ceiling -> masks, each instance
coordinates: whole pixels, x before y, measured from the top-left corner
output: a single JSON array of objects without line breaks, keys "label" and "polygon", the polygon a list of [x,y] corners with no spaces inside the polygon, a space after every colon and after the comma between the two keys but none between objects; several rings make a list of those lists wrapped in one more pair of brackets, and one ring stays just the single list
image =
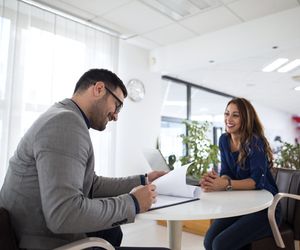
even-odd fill
[{"label": "ceiling", "polygon": [[[294,91],[293,88],[300,85],[300,81],[295,81],[295,76],[300,75],[300,66],[289,73],[265,73],[261,71],[262,67],[279,57],[286,57],[290,60],[300,58],[300,28],[294,32],[288,33],[290,27],[294,25],[300,26],[300,22],[292,25],[288,23],[279,30],[274,30],[274,34],[263,33],[263,28],[271,30],[276,23],[286,19],[282,13],[288,13],[295,9],[300,11],[300,0],[187,0],[185,4],[182,0],[90,0],[86,1],[78,0],[37,0],[41,3],[117,32],[121,38],[131,43],[149,50],[158,57],[153,56],[152,60],[161,60],[160,67],[151,67],[156,70],[178,78],[232,95],[241,96],[296,115],[300,115],[300,91]],[[184,50],[188,51],[176,60],[170,55],[171,62],[164,61],[163,55],[174,53],[179,49]],[[194,47],[193,41],[198,41],[203,48],[199,48],[200,62],[193,58],[193,51],[187,50]],[[284,40],[276,38],[276,31],[279,38],[280,32],[284,32]],[[232,34],[240,42],[236,44],[228,34]],[[275,18],[278,14],[277,22],[272,25],[271,18]],[[177,14],[170,10],[177,10]],[[269,26],[264,26],[269,21]]]}]

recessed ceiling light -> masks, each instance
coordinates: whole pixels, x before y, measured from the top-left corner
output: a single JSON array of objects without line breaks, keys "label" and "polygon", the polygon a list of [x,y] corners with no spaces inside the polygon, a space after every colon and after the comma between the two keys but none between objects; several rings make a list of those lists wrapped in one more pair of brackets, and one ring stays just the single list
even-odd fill
[{"label": "recessed ceiling light", "polygon": [[300,86],[298,86],[293,89],[296,91],[300,91]]},{"label": "recessed ceiling light", "polygon": [[221,5],[220,1],[212,0],[150,0],[152,1],[146,0],[142,0],[143,3],[152,8],[153,8],[177,21],[187,17],[214,7],[217,7]]},{"label": "recessed ceiling light", "polygon": [[294,60],[284,66],[277,70],[279,72],[284,73],[290,71],[295,68],[299,66],[300,66],[300,59],[295,59],[297,60]]},{"label": "recessed ceiling light", "polygon": [[170,17],[175,20],[180,20],[185,17],[198,12],[200,10],[199,9],[188,1],[175,1],[151,0],[153,1],[142,0],[143,3],[153,8]]},{"label": "recessed ceiling light", "polygon": [[273,62],[262,69],[263,72],[271,72],[275,70],[290,60],[286,58],[278,58],[277,60],[273,61]]}]

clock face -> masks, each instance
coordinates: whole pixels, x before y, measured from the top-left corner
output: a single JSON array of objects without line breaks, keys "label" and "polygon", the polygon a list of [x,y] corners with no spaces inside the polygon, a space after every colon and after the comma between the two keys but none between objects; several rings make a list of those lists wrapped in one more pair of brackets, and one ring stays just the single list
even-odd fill
[{"label": "clock face", "polygon": [[131,79],[128,83],[127,85],[128,95],[130,99],[136,102],[140,101],[144,98],[145,94],[145,89],[144,85],[141,80],[135,79]]}]

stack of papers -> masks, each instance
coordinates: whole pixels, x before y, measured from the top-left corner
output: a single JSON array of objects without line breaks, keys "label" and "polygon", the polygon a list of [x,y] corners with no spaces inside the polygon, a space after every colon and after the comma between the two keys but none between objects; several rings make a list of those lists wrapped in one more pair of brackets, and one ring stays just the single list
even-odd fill
[{"label": "stack of papers", "polygon": [[183,166],[179,167],[169,172],[165,175],[155,180],[152,184],[156,185],[156,190],[158,194],[156,203],[153,204],[150,209],[151,210],[159,208],[171,206],[192,201],[199,200],[201,188],[200,187],[188,185],[186,183],[186,175],[187,169],[190,164]]}]

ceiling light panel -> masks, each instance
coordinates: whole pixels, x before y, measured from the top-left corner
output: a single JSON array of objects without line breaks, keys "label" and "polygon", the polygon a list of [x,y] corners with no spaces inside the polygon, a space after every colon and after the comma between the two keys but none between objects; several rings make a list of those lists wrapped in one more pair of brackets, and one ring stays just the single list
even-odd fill
[{"label": "ceiling light panel", "polygon": [[198,13],[196,12],[200,10],[199,9],[188,1],[182,0],[167,0],[169,1],[163,0],[156,0],[162,7],[163,5],[165,10],[169,10],[178,14],[179,16],[184,17],[194,13]]},{"label": "ceiling light panel", "polygon": [[155,9],[177,21],[202,11],[213,7],[220,6],[221,4],[219,0],[150,0],[152,1],[146,0],[141,0],[143,3]]},{"label": "ceiling light panel", "polygon": [[300,66],[300,59],[295,59],[297,60],[294,60],[282,67],[277,70],[277,71],[281,73],[285,73],[290,71],[294,69],[299,66]]},{"label": "ceiling light panel", "polygon": [[190,2],[196,6],[201,10],[203,10],[213,7],[220,6],[221,4],[219,0],[189,0]]},{"label": "ceiling light panel", "polygon": [[277,59],[270,64],[263,68],[262,71],[265,72],[271,72],[277,69],[281,66],[289,61],[287,58],[279,58]]}]

